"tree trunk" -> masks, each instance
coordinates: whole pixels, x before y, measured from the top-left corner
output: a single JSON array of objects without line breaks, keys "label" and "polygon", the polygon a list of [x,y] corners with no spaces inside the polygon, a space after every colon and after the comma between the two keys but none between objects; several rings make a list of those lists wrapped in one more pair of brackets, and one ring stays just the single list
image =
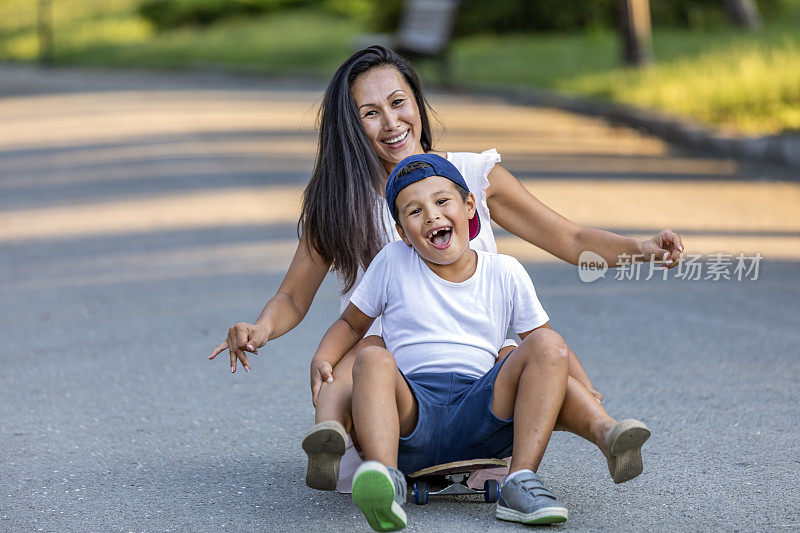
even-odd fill
[{"label": "tree trunk", "polygon": [[651,19],[649,5],[649,0],[620,0],[620,28],[623,45],[623,60],[625,64],[638,67],[646,65],[652,61],[651,31]]},{"label": "tree trunk", "polygon": [[43,65],[52,65],[54,59],[53,42],[53,31],[52,8],[51,0],[38,0],[37,20],[39,47],[39,62]]},{"label": "tree trunk", "polygon": [[753,0],[725,0],[726,7],[730,18],[733,23],[741,27],[751,30],[758,30],[761,26],[761,17],[757,6]]}]

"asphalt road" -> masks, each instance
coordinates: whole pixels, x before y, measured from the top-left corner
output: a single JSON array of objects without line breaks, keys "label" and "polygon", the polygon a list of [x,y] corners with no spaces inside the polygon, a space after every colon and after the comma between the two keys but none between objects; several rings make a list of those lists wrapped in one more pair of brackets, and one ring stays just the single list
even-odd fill
[{"label": "asphalt road", "polygon": [[[253,319],[277,287],[293,251],[298,196],[313,164],[315,108],[321,85],[194,74],[110,73],[0,67],[0,531],[197,531],[370,530],[347,495],[314,491],[304,486],[305,457],[298,443],[314,419],[307,386],[307,365],[321,335],[335,318],[338,298],[330,275],[298,329],[270,343],[253,362],[253,372],[231,375],[224,360],[205,360],[232,322]],[[645,235],[667,224],[682,232],[689,252],[700,254],[706,278],[713,252],[764,256],[757,279],[727,280],[662,278],[617,280],[613,271],[593,283],[581,283],[576,268],[554,260],[500,232],[501,248],[523,259],[554,325],[581,358],[613,417],[643,419],[654,433],[644,450],[645,471],[637,480],[614,486],[600,452],[576,436],[556,433],[539,472],[571,513],[559,530],[800,530],[800,327],[800,186],[789,170],[702,157],[633,131],[553,110],[510,106],[500,101],[436,94],[432,100],[448,129],[438,143],[441,148],[472,151],[498,147],[506,166],[547,203],[580,223]],[[409,531],[523,530],[494,518],[492,505],[468,499],[409,506]]]}]

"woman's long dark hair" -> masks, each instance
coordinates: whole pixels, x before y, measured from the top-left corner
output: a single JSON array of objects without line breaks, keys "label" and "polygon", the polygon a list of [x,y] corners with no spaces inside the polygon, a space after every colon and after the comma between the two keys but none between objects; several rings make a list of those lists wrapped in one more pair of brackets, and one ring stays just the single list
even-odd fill
[{"label": "woman's long dark hair", "polygon": [[392,66],[399,71],[412,90],[421,116],[421,146],[426,153],[432,149],[432,138],[427,105],[418,76],[409,62],[391,49],[376,45],[355,53],[339,67],[326,89],[318,118],[320,132],[315,166],[310,180],[304,192],[298,230],[321,257],[341,273],[345,284],[344,291],[350,290],[356,281],[359,266],[366,268],[389,237],[385,234],[376,202],[386,172],[364,132],[350,88],[358,76],[375,67]]}]

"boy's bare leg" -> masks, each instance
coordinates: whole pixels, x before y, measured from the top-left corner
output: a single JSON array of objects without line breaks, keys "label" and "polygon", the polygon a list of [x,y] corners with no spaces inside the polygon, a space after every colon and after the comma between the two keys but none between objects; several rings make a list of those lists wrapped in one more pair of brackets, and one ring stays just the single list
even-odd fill
[{"label": "boy's bare leg", "polygon": [[[571,348],[567,345],[569,360],[569,377],[563,405],[554,429],[558,431],[568,431],[579,436],[597,445],[601,452],[607,456],[605,437],[610,429],[614,427],[616,421],[610,417],[598,400],[598,394],[585,384],[591,383],[583,368]],[[507,357],[516,347],[510,346],[502,349],[499,353],[498,361]]]},{"label": "boy's bare leg", "polygon": [[357,355],[353,367],[353,392],[352,401],[353,423],[358,434],[360,447],[367,460],[377,461],[386,466],[397,467],[397,461],[399,436],[411,434],[417,422],[418,406],[413,394],[397,367],[393,355],[384,348],[371,346],[361,350]]},{"label": "boy's bare leg", "polygon": [[495,380],[493,401],[491,408],[495,416],[504,419],[514,416],[514,451],[509,469],[510,473],[523,469],[530,469],[535,472],[538,468],[562,406],[567,388],[568,372],[568,349],[562,338],[552,330],[543,328],[530,333],[504,364]]},{"label": "boy's bare leg", "polygon": [[[570,376],[568,382],[563,405],[554,429],[569,431],[597,445],[603,454],[607,456],[605,437],[610,429],[616,424],[590,390],[580,381]],[[383,340],[380,336],[368,336],[351,349],[333,369],[334,381],[330,383],[323,383],[317,403],[315,418],[316,423],[328,420],[334,420],[342,424],[346,432],[353,434],[351,403],[352,395],[352,372],[357,353],[368,346],[385,347]],[[505,358],[516,347],[510,346],[501,350],[499,359]],[[495,396],[499,393],[495,383]]]},{"label": "boy's bare leg", "polygon": [[381,348],[385,347],[383,340],[380,336],[368,336],[363,339],[346,354],[333,369],[333,383],[323,383],[318,396],[315,413],[315,423],[331,420],[339,422],[348,434],[352,432],[352,417],[351,404],[353,385],[353,366],[357,354],[366,347],[373,346]]}]

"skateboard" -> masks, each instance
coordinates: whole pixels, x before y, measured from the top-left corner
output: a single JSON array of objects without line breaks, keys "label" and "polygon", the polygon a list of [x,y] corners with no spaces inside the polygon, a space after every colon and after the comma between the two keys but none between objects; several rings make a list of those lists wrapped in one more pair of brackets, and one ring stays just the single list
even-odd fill
[{"label": "skateboard", "polygon": [[497,502],[499,495],[499,484],[497,480],[491,479],[485,481],[483,490],[471,488],[465,483],[473,471],[507,466],[506,460],[497,459],[473,459],[436,465],[422,469],[408,475],[412,482],[412,497],[415,504],[423,505],[428,503],[430,496],[458,495],[471,494],[483,494],[485,502]]}]

